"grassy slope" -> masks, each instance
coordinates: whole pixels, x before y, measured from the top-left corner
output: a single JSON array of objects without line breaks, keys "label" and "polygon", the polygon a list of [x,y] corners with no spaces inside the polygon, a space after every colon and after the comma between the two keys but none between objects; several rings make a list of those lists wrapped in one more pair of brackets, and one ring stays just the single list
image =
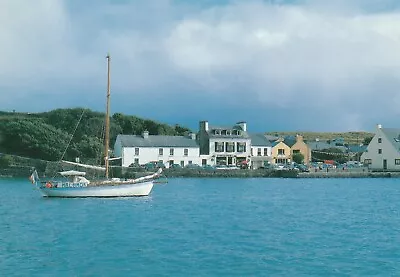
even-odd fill
[{"label": "grassy slope", "polygon": [[344,133],[336,132],[267,132],[264,134],[270,135],[274,135],[278,134],[279,136],[294,135],[299,134],[303,135],[304,139],[308,141],[313,141],[317,138],[318,138],[322,141],[328,140],[332,140],[340,137],[344,139],[345,143],[353,144],[357,144],[362,143],[364,139],[369,137],[373,137],[374,135],[373,133],[363,132],[342,132]]}]

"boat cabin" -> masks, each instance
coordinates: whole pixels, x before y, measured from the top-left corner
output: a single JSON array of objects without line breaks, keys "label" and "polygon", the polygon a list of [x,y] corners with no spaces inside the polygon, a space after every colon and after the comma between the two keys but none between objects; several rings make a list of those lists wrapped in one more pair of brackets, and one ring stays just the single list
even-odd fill
[{"label": "boat cabin", "polygon": [[68,178],[70,182],[75,183],[88,184],[91,182],[85,178],[86,172],[77,171],[73,170],[69,170],[71,171],[67,171],[59,172],[59,174],[63,176]]}]

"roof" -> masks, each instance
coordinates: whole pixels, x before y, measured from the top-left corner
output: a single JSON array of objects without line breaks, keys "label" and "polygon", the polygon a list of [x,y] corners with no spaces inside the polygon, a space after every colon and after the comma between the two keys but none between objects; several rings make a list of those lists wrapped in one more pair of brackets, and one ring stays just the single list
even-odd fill
[{"label": "roof", "polygon": [[366,145],[349,145],[348,147],[348,151],[352,153],[362,153],[366,151],[367,147]]},{"label": "roof", "polygon": [[251,141],[252,146],[265,146],[269,147],[273,145],[272,144],[263,134],[253,133],[255,134],[249,134]]},{"label": "roof", "polygon": [[72,170],[68,171],[58,172],[63,176],[85,176],[86,174],[86,172],[83,172]]},{"label": "roof", "polygon": [[392,128],[381,128],[382,133],[385,135],[388,140],[393,146],[397,151],[400,151],[400,129]]},{"label": "roof", "polygon": [[275,135],[276,136],[272,135],[265,135],[266,138],[270,141],[275,141],[279,139],[279,136]]},{"label": "roof", "polygon": [[279,140],[272,142],[272,147],[274,147],[280,143],[282,142],[283,143],[286,145],[284,141],[280,140]]},{"label": "roof", "polygon": [[307,144],[310,148],[312,150],[323,150],[333,148],[339,149],[343,152],[347,151],[347,148],[344,146],[338,146],[334,143],[329,143],[326,141],[308,141]]},{"label": "roof", "polygon": [[287,146],[292,147],[296,142],[297,141],[295,136],[286,136],[283,141]]},{"label": "roof", "polygon": [[120,139],[122,147],[194,147],[198,147],[197,141],[188,137],[182,136],[177,136],[155,135],[149,135],[147,139],[140,135],[118,135],[117,140]]},{"label": "roof", "polygon": [[[210,124],[209,129],[207,132],[209,137],[218,138],[228,138],[226,139],[233,138],[249,138],[249,133],[248,135],[247,131],[243,131],[241,126],[237,125],[231,126],[217,126],[213,125],[212,127]],[[212,131],[214,130],[223,130],[232,131],[236,130],[240,131],[241,134],[239,135],[231,134],[233,135],[221,135],[213,134]]]}]

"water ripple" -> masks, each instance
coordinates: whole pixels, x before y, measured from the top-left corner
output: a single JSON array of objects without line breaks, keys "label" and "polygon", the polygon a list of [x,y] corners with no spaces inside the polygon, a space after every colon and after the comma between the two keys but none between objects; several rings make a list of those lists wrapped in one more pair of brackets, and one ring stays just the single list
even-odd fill
[{"label": "water ripple", "polygon": [[43,275],[48,276],[186,276],[294,276],[390,276],[400,273],[399,196],[398,179],[193,179],[175,178],[166,185],[155,186],[152,196],[141,198],[101,199],[43,199],[26,180],[10,179],[0,179],[0,272],[5,276]]}]

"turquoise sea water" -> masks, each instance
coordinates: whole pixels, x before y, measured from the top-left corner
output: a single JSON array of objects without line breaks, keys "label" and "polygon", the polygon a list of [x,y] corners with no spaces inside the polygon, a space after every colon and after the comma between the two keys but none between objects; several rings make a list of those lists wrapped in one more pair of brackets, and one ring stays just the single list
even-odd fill
[{"label": "turquoise sea water", "polygon": [[170,179],[169,183],[155,186],[150,197],[111,199],[43,199],[27,179],[0,179],[0,276],[7,276],[347,276],[400,276],[400,179],[178,179]]}]

